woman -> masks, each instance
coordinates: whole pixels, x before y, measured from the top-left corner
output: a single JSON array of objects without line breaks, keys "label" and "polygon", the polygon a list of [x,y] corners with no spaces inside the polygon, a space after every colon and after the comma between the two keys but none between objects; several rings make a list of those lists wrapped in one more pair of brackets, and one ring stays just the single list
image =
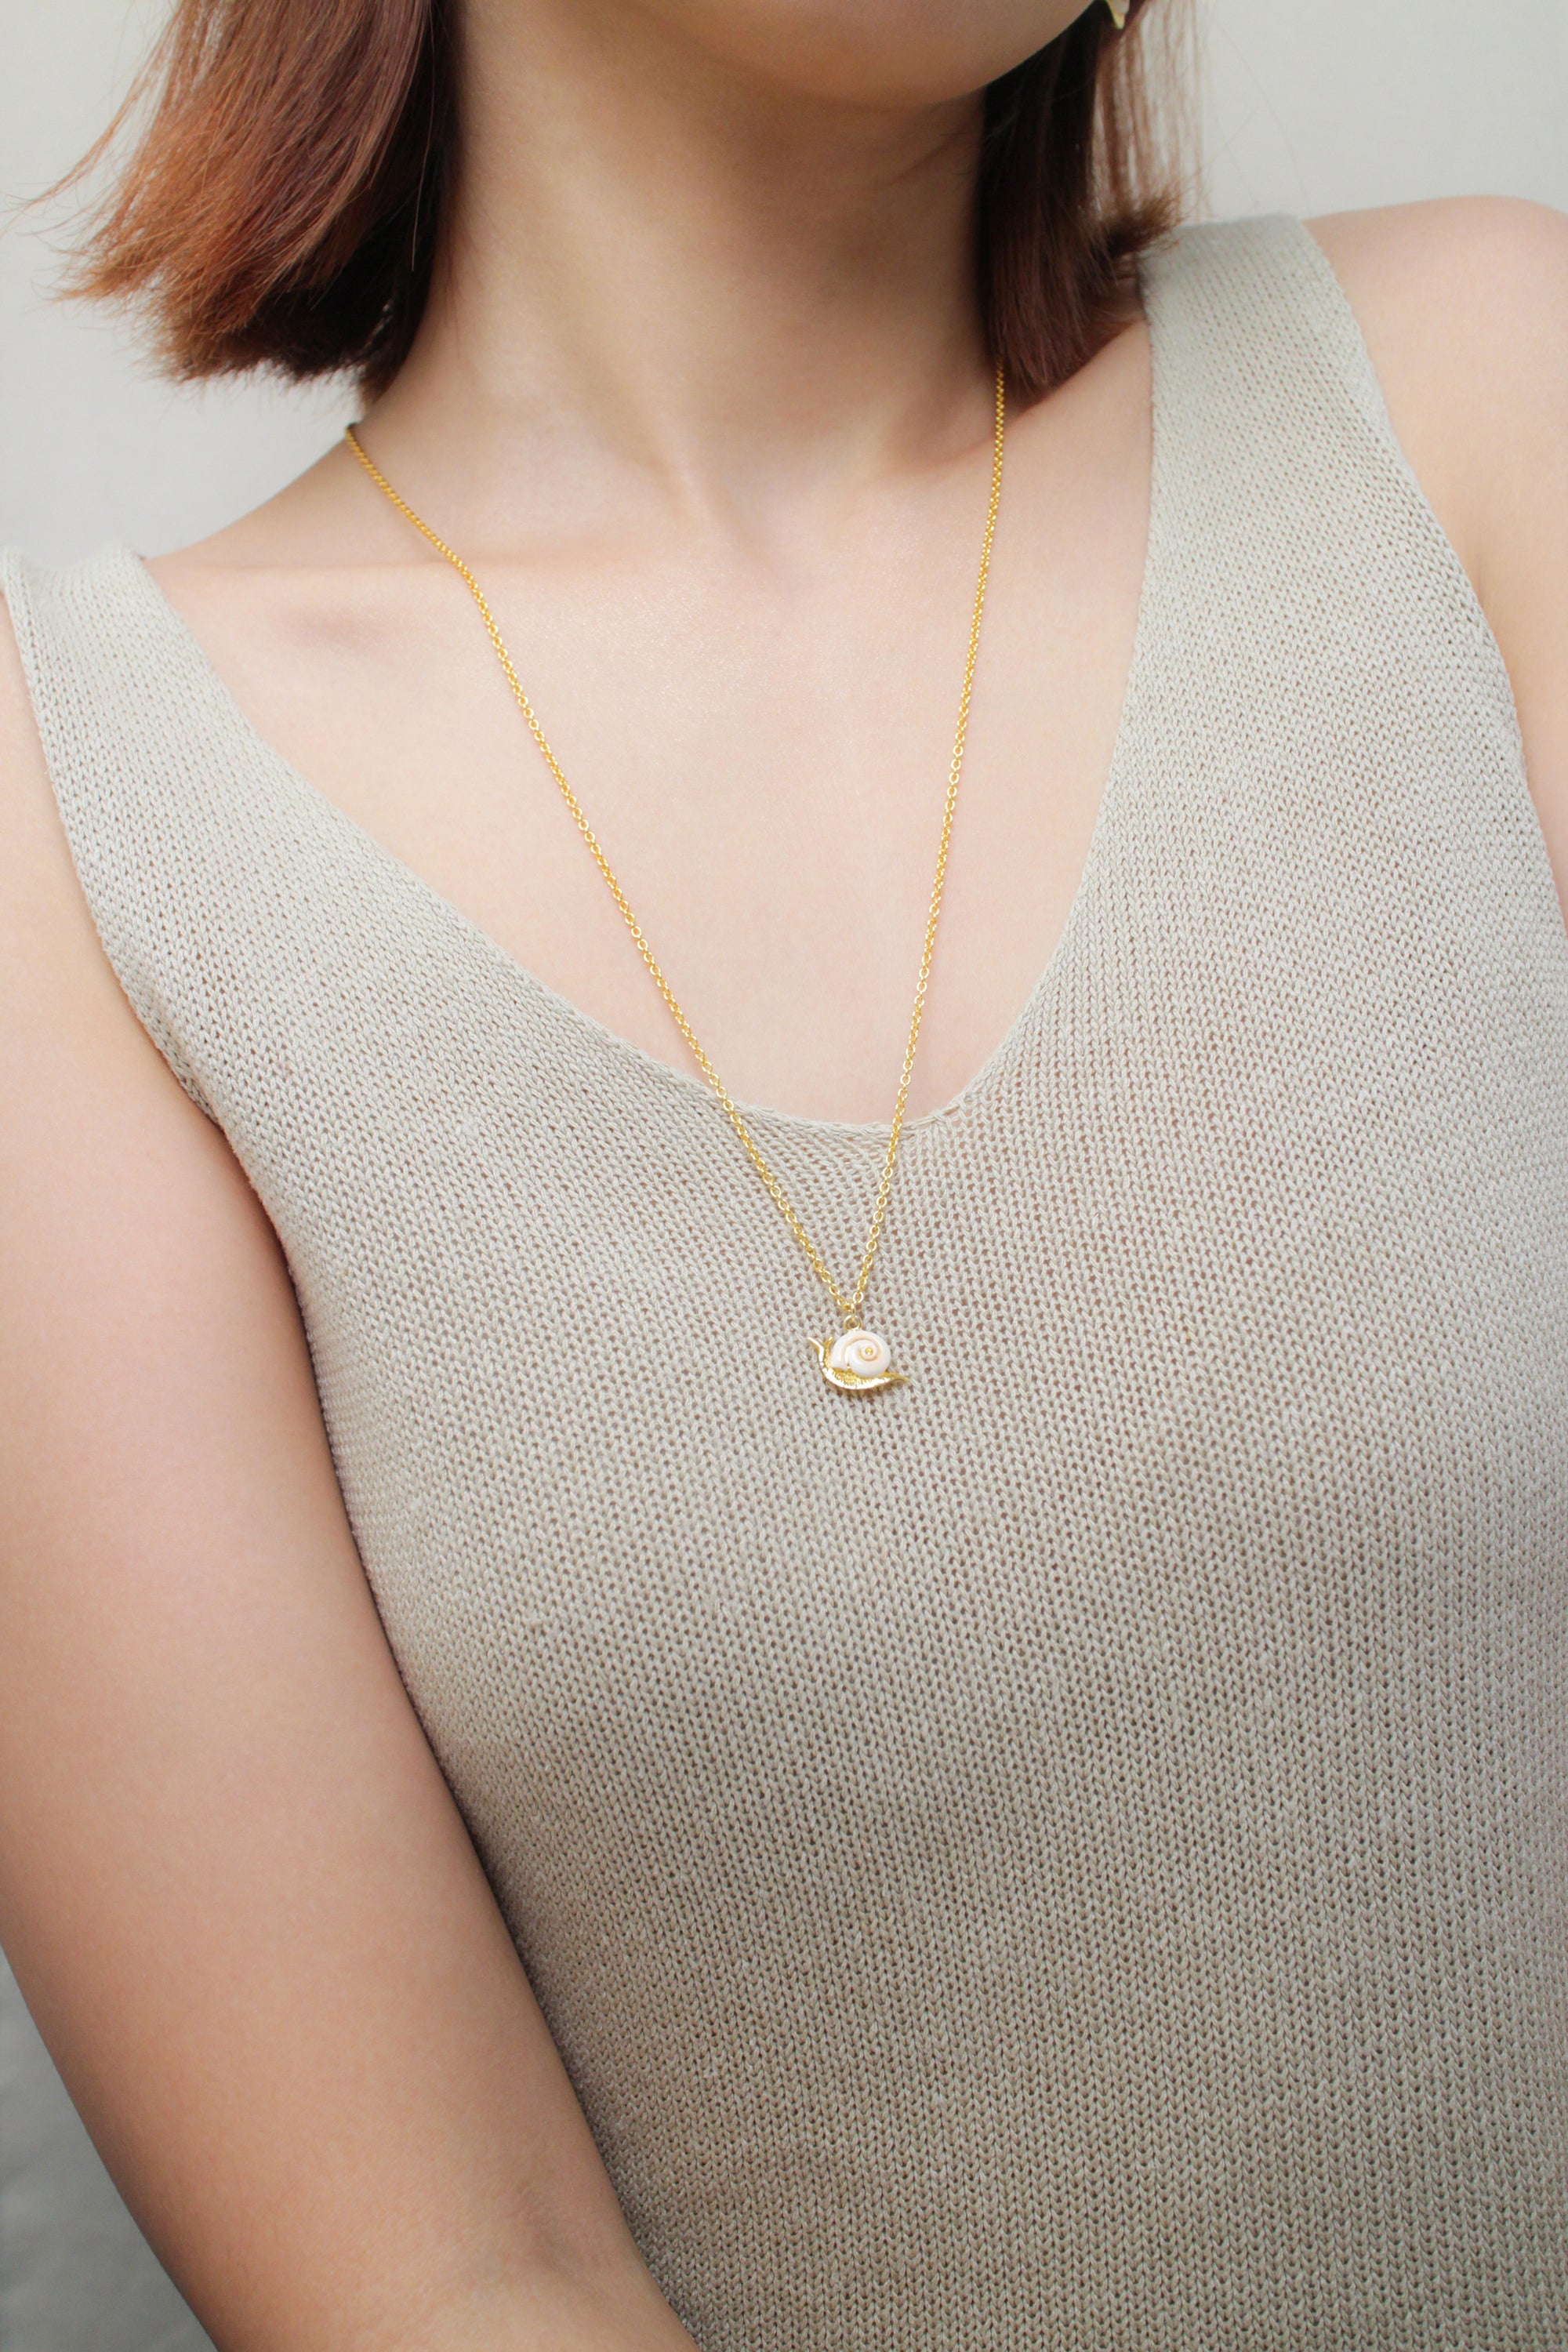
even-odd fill
[{"label": "woman", "polygon": [[[96,289],[149,299],[177,366],[359,367],[370,392],[361,436],[234,530],[148,569],[121,549],[57,578],[13,561],[4,730],[5,1457],[0,1938],[132,2209],[221,2346],[742,2350],[1561,2344],[1568,2307],[1568,227],[1531,207],[1479,204],[1158,236],[1130,100],[1140,29],[1067,0],[186,0],[160,105],[89,264]],[[470,566],[560,775],[534,744],[468,585],[411,517]],[[939,837],[951,837],[938,949],[910,1024]],[[639,935],[737,1114],[731,1125],[639,951]],[[1097,212],[1085,142],[1098,86],[1108,122]],[[973,723],[947,766],[972,626]]]}]

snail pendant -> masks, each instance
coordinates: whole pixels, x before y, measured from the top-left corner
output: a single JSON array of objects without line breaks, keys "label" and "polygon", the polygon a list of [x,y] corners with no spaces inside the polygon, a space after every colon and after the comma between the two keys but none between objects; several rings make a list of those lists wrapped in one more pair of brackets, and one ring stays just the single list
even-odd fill
[{"label": "snail pendant", "polygon": [[881,1336],[858,1328],[847,1330],[835,1340],[813,1339],[810,1343],[816,1355],[827,1384],[844,1392],[866,1393],[907,1384],[907,1376],[894,1368],[890,1348]]}]

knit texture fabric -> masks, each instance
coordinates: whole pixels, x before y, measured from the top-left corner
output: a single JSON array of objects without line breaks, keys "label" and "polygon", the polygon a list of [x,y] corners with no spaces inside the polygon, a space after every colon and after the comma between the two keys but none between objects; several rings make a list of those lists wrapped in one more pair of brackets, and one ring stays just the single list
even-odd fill
[{"label": "knit texture fabric", "polygon": [[[1186,232],[1145,264],[1155,356],[1154,513],[1136,651],[1112,774],[1065,936],[1009,1035],[957,1099],[909,1129],[870,1306],[912,1381],[872,1400],[832,1393],[807,1349],[825,1301],[712,1098],[538,982],[268,749],[129,550],[51,575],[12,558],[5,579],[73,855],[109,953],[140,1016],[243,1162],[288,1252],[348,1512],[402,1675],[473,1835],[638,2242],[703,2352],[1558,2352],[1568,2340],[1568,941],[1527,785],[1509,678],[1464,572],[1399,451],[1350,309],[1306,231],[1283,219]],[[754,1112],[760,1143],[836,1264],[855,1263],[888,1130]]]}]

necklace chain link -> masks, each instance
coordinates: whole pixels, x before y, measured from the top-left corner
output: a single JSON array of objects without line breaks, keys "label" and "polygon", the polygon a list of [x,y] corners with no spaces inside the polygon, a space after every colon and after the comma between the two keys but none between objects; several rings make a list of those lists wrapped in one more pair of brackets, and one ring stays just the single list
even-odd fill
[{"label": "necklace chain link", "polygon": [[938,851],[915,995],[889,1137],[858,1276],[851,1292],[842,1291],[689,1022],[545,734],[508,650],[481,585],[468,564],[395,490],[367,453],[351,424],[344,436],[363,468],[392,504],[462,578],[478,608],[512,695],[676,1025],[769,1194],[847,1325],[854,1324],[868,1291],[888,1209],[925,1003],[942,896],[955,806],[962,774],[985,595],[1001,496],[1005,415],[1005,377],[999,366],[995,377],[993,467],[988,507]]}]

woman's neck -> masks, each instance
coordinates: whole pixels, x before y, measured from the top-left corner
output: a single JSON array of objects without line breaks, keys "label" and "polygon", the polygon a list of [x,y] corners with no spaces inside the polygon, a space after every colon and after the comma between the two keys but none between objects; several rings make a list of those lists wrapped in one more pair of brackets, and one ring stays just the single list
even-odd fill
[{"label": "woman's neck", "polygon": [[973,190],[981,121],[980,99],[890,104],[759,73],[624,0],[471,0],[460,68],[464,165],[450,195],[443,258],[414,354],[376,411],[370,436],[445,514],[474,518],[482,543],[533,529],[593,529],[596,512],[621,530],[638,507],[677,508],[742,531],[763,528],[774,507],[795,520],[875,474],[984,438],[989,394],[973,284]]}]

